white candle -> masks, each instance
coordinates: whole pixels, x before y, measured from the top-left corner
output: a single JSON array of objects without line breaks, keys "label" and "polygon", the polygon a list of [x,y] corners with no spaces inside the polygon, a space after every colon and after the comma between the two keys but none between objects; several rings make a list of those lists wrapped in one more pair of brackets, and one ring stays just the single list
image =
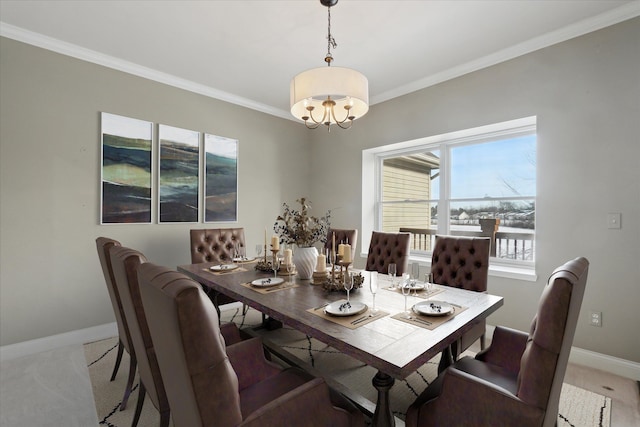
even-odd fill
[{"label": "white candle", "polygon": [[317,262],[316,269],[317,272],[325,272],[326,270],[326,256],[323,254],[319,254],[317,258]]},{"label": "white candle", "polygon": [[279,250],[279,239],[277,235],[273,235],[271,239],[271,245],[273,250]]},{"label": "white candle", "polygon": [[344,244],[339,244],[338,249],[338,255],[344,257],[344,250],[346,245]]},{"label": "white candle", "polygon": [[290,249],[285,249],[284,252],[284,264],[287,265],[291,265],[292,261],[292,250]]},{"label": "white candle", "polygon": [[351,255],[351,246],[349,245],[342,245],[344,246],[343,251],[343,262],[347,262],[348,263],[352,262]]}]

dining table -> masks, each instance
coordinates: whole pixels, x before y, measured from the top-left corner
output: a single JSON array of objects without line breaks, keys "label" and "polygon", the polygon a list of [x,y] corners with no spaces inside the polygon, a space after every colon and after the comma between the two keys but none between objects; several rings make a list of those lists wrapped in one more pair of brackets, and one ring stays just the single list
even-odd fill
[{"label": "dining table", "polygon": [[[396,287],[391,286],[400,279],[379,274],[375,303],[376,312],[372,310],[373,296],[368,285],[369,272],[351,271],[364,277],[364,286],[350,292],[349,303],[354,309],[352,314],[345,305],[347,297],[346,291],[328,291],[312,280],[302,280],[293,275],[279,275],[275,277],[273,272],[258,271],[251,261],[223,269],[211,263],[180,265],[178,270],[212,291],[229,296],[261,312],[265,315],[320,341],[378,370],[371,382],[377,390],[377,400],[372,416],[372,426],[395,426],[395,420],[389,405],[389,391],[396,380],[404,379],[441,352],[446,360],[442,367],[452,363],[450,346],[477,323],[485,319],[503,305],[503,297],[481,292],[475,292],[446,286],[432,285],[430,290],[421,289],[405,295]],[[412,310],[414,306],[421,308],[444,307],[452,312],[427,316]]]}]

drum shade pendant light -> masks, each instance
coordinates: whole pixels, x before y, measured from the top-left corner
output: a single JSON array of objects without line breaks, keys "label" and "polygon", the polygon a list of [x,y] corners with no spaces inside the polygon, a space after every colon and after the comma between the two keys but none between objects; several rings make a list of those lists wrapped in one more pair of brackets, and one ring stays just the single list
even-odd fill
[{"label": "drum shade pendant light", "polygon": [[330,132],[331,125],[335,124],[344,130],[350,128],[355,120],[365,115],[369,109],[368,80],[363,74],[352,69],[331,66],[333,59],[330,49],[338,47],[331,33],[331,16],[330,9],[337,4],[338,0],[320,0],[321,4],[327,7],[328,13],[328,48],[325,60],[327,67],[316,68],[302,72],[294,77],[291,82],[290,95],[291,112],[293,116],[303,121],[308,129],[315,129],[322,123]]}]

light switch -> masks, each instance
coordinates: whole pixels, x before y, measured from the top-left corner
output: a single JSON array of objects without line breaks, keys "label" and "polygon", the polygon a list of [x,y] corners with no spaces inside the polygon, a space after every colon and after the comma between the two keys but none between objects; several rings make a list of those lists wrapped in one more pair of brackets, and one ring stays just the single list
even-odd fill
[{"label": "light switch", "polygon": [[621,214],[619,213],[608,213],[607,216],[607,220],[608,228],[611,229],[620,229],[621,227]]}]

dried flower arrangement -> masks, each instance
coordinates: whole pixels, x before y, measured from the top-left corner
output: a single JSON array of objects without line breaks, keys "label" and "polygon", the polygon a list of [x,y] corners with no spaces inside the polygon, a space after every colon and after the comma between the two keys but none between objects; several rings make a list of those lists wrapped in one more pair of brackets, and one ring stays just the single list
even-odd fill
[{"label": "dried flower arrangement", "polygon": [[330,224],[330,211],[321,217],[310,216],[308,212],[311,208],[311,204],[304,197],[296,200],[301,206],[300,211],[290,208],[287,203],[283,203],[284,210],[283,214],[278,216],[274,226],[274,230],[280,239],[280,243],[291,244],[295,243],[299,247],[309,247],[318,242],[326,242],[327,235]]}]

